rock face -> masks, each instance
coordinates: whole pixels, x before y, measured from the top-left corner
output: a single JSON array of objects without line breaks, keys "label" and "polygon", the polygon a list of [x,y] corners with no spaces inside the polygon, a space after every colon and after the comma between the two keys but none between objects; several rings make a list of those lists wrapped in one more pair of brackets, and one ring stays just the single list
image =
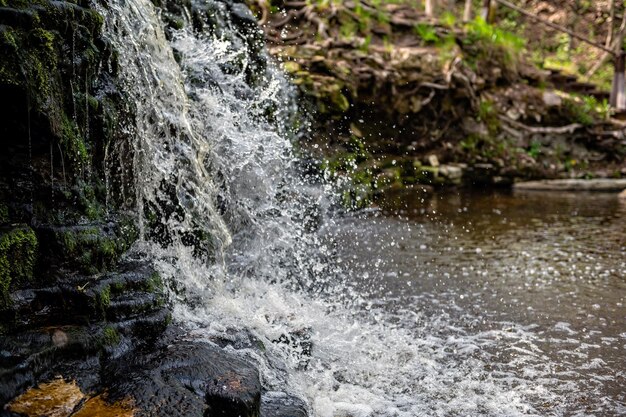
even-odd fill
[{"label": "rock face", "polygon": [[90,9],[87,1],[70,2],[41,0],[29,2],[8,0],[0,2],[0,134],[2,138],[0,160],[0,351],[0,405],[5,403],[27,388],[61,374],[73,379],[82,376],[83,385],[91,389],[99,385],[98,374],[102,361],[125,354],[154,341],[169,321],[161,279],[147,263],[121,257],[138,237],[131,217],[125,212],[132,204],[132,142],[117,126],[119,121],[132,119],[131,103],[116,88],[117,55],[101,37],[102,16]]},{"label": "rock face", "polygon": [[[128,416],[306,416],[306,404],[285,394],[264,395],[257,368],[220,346],[186,337],[184,331],[172,325],[164,282],[148,261],[128,250],[136,240],[133,161],[134,137],[119,127],[133,122],[133,101],[119,88],[117,51],[101,36],[103,17],[89,7],[89,1],[0,0],[0,191],[0,415]],[[210,31],[226,37],[234,26],[241,45],[259,56],[247,66],[248,84],[259,82],[266,64],[262,36],[250,11],[243,3],[228,1],[167,1],[154,1],[161,9],[168,37],[188,19],[197,31]],[[158,230],[147,233],[159,238]]]}]

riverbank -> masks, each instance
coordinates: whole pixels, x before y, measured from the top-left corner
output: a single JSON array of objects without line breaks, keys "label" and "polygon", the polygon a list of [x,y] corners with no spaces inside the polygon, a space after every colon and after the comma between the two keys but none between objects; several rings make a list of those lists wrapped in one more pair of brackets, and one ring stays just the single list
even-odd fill
[{"label": "riverbank", "polygon": [[624,123],[613,118],[599,91],[587,96],[574,91],[576,82],[563,84],[561,73],[540,69],[530,60],[523,39],[478,20],[462,24],[450,12],[438,20],[430,19],[409,4],[383,4],[361,1],[337,4],[321,2],[284,2],[269,9],[256,2],[270,52],[280,60],[308,104],[313,132],[300,143],[303,153],[317,161],[330,178],[350,178],[345,188],[345,199],[360,207],[383,190],[416,187],[421,190],[441,187],[475,185],[508,186],[522,180],[569,178],[618,178],[626,176],[626,144]]}]

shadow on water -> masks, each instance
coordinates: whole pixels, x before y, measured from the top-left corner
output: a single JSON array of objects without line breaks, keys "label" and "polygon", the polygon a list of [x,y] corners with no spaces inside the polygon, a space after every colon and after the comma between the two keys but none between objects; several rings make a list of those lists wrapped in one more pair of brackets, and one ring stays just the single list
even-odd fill
[{"label": "shadow on water", "polygon": [[[530,384],[541,384],[563,396],[562,403],[536,404],[558,414],[583,415],[587,412],[616,415],[626,412],[626,326],[626,203],[612,194],[519,192],[487,192],[472,190],[427,196],[407,193],[386,196],[380,203],[380,209],[343,218],[337,231],[331,233],[338,242],[341,261],[354,271],[360,286],[369,288],[373,305],[391,315],[404,326],[415,328],[419,336],[434,331],[451,339],[468,335],[493,342],[477,346],[494,368],[494,375],[505,372]],[[442,318],[447,321],[443,328],[431,329],[429,324]],[[504,329],[512,334],[510,338],[494,333],[495,329]]]}]

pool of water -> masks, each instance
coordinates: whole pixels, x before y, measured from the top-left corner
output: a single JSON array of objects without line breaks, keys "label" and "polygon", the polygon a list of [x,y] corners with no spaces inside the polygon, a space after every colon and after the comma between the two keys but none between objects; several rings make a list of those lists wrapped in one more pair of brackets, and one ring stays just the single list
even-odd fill
[{"label": "pool of water", "polygon": [[[481,379],[491,378],[520,393],[536,413],[543,415],[626,415],[626,230],[626,202],[611,194],[516,192],[451,192],[429,197],[409,192],[385,197],[378,209],[345,216],[326,229],[327,237],[335,242],[338,262],[354,273],[360,293],[366,295],[364,319],[376,321],[379,316],[391,324],[412,330],[416,338],[440,337],[451,359],[450,366],[458,366],[479,358]],[[463,378],[463,373],[455,373],[455,378]]]}]

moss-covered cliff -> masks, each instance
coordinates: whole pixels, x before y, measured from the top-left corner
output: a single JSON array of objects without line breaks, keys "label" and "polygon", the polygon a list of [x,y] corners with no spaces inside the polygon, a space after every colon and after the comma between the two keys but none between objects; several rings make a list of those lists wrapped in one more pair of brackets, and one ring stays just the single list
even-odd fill
[{"label": "moss-covered cliff", "polygon": [[94,371],[99,360],[133,349],[156,337],[169,321],[162,286],[150,265],[122,257],[137,237],[132,214],[126,210],[133,206],[132,139],[118,126],[132,121],[132,103],[117,89],[117,55],[102,37],[103,17],[91,8],[88,1],[4,0],[0,2],[0,136],[1,140],[0,168],[0,349],[9,353],[0,360],[0,405],[20,391],[74,363],[91,364],[77,367],[67,375]]},{"label": "moss-covered cliff", "polygon": [[[145,215],[145,237],[167,247],[173,240],[165,223],[172,217],[184,215],[179,197],[166,181],[162,181],[158,202],[152,205],[136,200],[134,158],[142,132],[137,130],[137,97],[130,97],[117,51],[103,29],[104,18],[96,10],[119,13],[126,7],[140,7],[152,12],[150,1],[110,2],[39,0],[0,0],[0,352],[0,414],[12,416],[54,415],[64,409],[64,415],[140,415],[197,416],[211,415],[272,416],[285,412],[297,417],[306,417],[304,402],[285,394],[278,400],[264,394],[256,367],[210,342],[191,339],[171,319],[167,284],[143,252],[129,250],[140,234],[134,220]],[[245,67],[246,84],[253,86],[263,82],[267,64],[262,35],[250,10],[240,1],[152,1],[158,9],[166,36],[171,39],[177,30],[188,28],[190,36],[217,36],[231,41],[235,48],[246,49],[252,59],[227,63],[233,73]],[[211,234],[192,221],[190,230],[179,231],[182,244],[195,247],[194,255],[211,262]],[[213,82],[199,77],[197,83]]]}]

